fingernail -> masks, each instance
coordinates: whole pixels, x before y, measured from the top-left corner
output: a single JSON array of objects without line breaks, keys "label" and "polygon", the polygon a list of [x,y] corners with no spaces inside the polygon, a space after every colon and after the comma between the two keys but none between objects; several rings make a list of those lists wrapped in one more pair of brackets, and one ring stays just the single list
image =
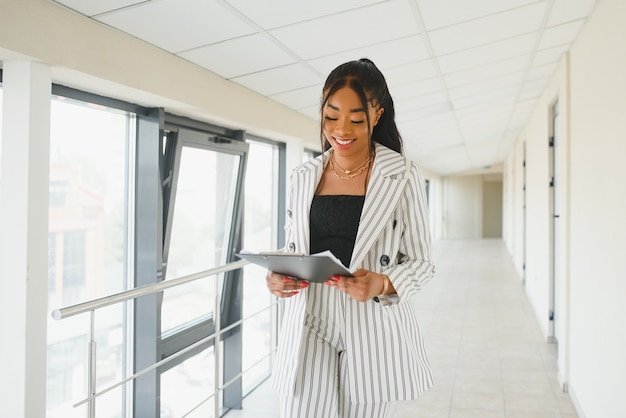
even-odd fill
[{"label": "fingernail", "polygon": [[288,282],[294,280],[288,277],[284,277],[284,281]]},{"label": "fingernail", "polygon": [[330,286],[331,284],[331,282],[330,281],[326,281],[323,283],[327,286]]},{"label": "fingernail", "polygon": [[309,283],[307,282],[302,282],[301,285],[302,288],[307,288],[309,285]]},{"label": "fingernail", "polygon": [[338,276],[332,276],[332,280],[336,281],[340,281],[340,277]]}]

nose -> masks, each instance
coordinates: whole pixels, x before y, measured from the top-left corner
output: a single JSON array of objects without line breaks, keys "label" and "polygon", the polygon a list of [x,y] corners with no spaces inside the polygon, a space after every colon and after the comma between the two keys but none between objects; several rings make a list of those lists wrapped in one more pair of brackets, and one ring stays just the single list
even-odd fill
[{"label": "nose", "polygon": [[350,121],[350,118],[339,118],[336,125],[336,131],[340,133],[347,133],[351,131],[352,127],[352,125]]}]

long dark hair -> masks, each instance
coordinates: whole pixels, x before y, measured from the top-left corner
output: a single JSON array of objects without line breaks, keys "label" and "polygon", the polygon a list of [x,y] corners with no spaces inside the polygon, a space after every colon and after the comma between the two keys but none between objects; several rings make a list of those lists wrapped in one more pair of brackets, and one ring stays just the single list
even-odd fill
[{"label": "long dark hair", "polygon": [[324,85],[321,106],[321,142],[323,151],[330,149],[330,144],[324,135],[323,128],[324,123],[323,110],[329,99],[335,92],[344,87],[349,87],[359,96],[364,109],[368,109],[368,100],[382,107],[384,111],[377,124],[372,131],[369,114],[366,110],[368,130],[373,132],[370,141],[375,141],[399,153],[403,153],[403,142],[396,125],[394,105],[384,76],[372,61],[366,58],[362,58],[356,61],[351,61],[340,65],[329,74]]}]

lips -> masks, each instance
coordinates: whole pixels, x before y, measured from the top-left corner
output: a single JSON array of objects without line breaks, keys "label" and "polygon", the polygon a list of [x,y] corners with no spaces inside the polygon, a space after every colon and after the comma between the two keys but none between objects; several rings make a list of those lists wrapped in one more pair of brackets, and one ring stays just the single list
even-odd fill
[{"label": "lips", "polygon": [[342,139],[335,137],[334,136],[334,140],[340,145],[344,146],[348,145],[354,141],[354,139]]}]

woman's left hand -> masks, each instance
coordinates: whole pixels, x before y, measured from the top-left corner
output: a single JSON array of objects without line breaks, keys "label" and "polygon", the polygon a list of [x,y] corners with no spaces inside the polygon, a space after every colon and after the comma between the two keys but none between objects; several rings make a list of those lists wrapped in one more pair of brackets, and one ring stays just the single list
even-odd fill
[{"label": "woman's left hand", "polygon": [[333,278],[324,283],[329,286],[336,287],[337,289],[346,293],[356,300],[363,302],[381,294],[384,284],[385,279],[383,275],[365,269],[361,269],[354,272],[354,277],[340,276],[333,276]]}]

